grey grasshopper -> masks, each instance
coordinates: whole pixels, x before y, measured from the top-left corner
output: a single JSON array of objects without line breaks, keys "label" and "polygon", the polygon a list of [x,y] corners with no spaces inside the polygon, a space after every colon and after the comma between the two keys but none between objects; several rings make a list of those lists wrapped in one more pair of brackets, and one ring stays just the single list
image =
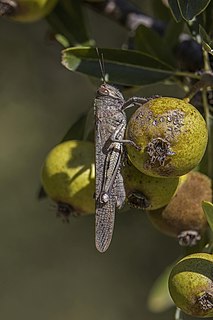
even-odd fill
[{"label": "grey grasshopper", "polygon": [[125,100],[121,92],[113,86],[106,83],[104,69],[103,60],[99,59],[103,80],[103,82],[98,89],[94,103],[95,125],[95,143],[96,157],[95,161],[96,173],[96,188],[95,192],[96,208],[95,240],[97,251],[104,252],[109,248],[113,233],[116,208],[120,209],[123,205],[126,197],[123,180],[120,170],[122,162],[123,148],[123,143],[129,143],[138,148],[133,141],[127,140],[124,139],[127,122],[126,115],[124,111],[127,108],[145,103],[148,99],[140,97],[133,97],[125,101]]}]

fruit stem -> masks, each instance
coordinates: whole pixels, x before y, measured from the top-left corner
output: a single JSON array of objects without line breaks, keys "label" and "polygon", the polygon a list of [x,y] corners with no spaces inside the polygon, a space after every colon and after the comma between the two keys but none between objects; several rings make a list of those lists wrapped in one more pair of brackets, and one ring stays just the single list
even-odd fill
[{"label": "fruit stem", "polygon": [[197,92],[203,89],[205,89],[209,87],[213,87],[213,75],[212,71],[204,71],[201,76],[199,81],[198,81],[191,87],[189,91],[186,95],[184,99],[187,102],[189,102]]},{"label": "fruit stem", "polygon": [[175,320],[182,320],[181,315],[181,308],[180,310],[177,306],[175,313]]},{"label": "fruit stem", "polygon": [[187,77],[195,79],[200,80],[201,76],[199,74],[188,72],[180,71],[176,71],[175,74],[175,76],[186,77]]},{"label": "fruit stem", "polygon": [[203,54],[204,66],[204,70],[207,71],[207,72],[212,70],[211,67],[210,63],[209,58],[208,52],[203,48]]}]

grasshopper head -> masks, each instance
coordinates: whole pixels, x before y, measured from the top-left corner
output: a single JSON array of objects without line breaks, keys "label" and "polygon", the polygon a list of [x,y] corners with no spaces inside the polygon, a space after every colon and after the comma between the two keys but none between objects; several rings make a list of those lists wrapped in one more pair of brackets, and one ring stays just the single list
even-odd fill
[{"label": "grasshopper head", "polygon": [[111,97],[111,98],[120,100],[124,100],[124,98],[121,92],[116,88],[115,87],[105,83],[104,83],[98,88],[97,93],[97,98],[100,97],[104,96],[107,97]]}]

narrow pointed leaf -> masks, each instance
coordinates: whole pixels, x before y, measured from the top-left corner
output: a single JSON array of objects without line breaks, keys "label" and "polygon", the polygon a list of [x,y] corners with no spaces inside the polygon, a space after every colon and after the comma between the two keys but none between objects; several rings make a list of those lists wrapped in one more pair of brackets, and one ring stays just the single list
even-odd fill
[{"label": "narrow pointed leaf", "polygon": [[169,5],[172,13],[176,21],[179,22],[182,20],[182,17],[178,2],[178,0],[168,0]]},{"label": "narrow pointed leaf", "polygon": [[47,197],[47,195],[43,187],[44,186],[40,186],[38,191],[37,194],[37,199],[40,200],[41,200]]},{"label": "narrow pointed leaf", "polygon": [[212,231],[213,233],[213,204],[211,202],[203,201],[202,203],[202,207],[206,215],[207,219],[207,220]]},{"label": "narrow pointed leaf", "polygon": [[203,46],[206,51],[212,54],[213,54],[213,41],[212,41],[207,33],[204,28],[200,25],[199,27],[199,31],[202,41]]},{"label": "narrow pointed leaf", "polygon": [[213,18],[212,20],[213,14],[213,1],[211,1],[208,6],[204,12],[204,21],[205,21],[203,25],[208,34],[211,34],[213,27]]},{"label": "narrow pointed leaf", "polygon": [[89,43],[90,41],[87,31],[84,18],[81,1],[72,0],[66,1],[68,0],[60,0],[53,11],[46,17],[48,23],[52,26],[53,30],[56,34],[61,34],[66,40],[69,44],[71,46],[82,44]]},{"label": "narrow pointed leaf", "polygon": [[168,7],[163,4],[163,1],[155,0],[151,0],[151,9],[154,17],[156,17],[161,20],[165,21],[169,21],[171,17],[170,11]]},{"label": "narrow pointed leaf", "polygon": [[170,19],[170,20],[168,23],[164,36],[163,41],[164,39],[164,46],[168,46],[173,50],[175,46],[179,43],[179,37],[180,35],[183,31],[184,25],[184,21],[182,20],[181,22],[177,23],[176,23],[174,19]]},{"label": "narrow pointed leaf", "polygon": [[135,36],[135,46],[136,50],[143,51],[141,52],[149,54],[152,56],[158,59],[171,65],[171,66],[174,65],[174,59],[168,43],[167,45],[164,45],[164,38],[154,31],[153,29],[141,25],[137,28]]},{"label": "narrow pointed leaf", "polygon": [[178,0],[179,7],[182,15],[184,19],[188,21],[193,19],[196,16],[203,12],[210,2],[212,0]]},{"label": "narrow pointed leaf", "polygon": [[77,120],[70,128],[60,142],[72,140],[83,140],[84,134],[84,130],[86,122],[87,116],[87,114],[82,114]]},{"label": "narrow pointed leaf", "polygon": [[[138,51],[117,49],[99,48],[99,54],[103,54],[106,73],[108,77],[109,82],[114,83],[128,85],[146,85],[148,84],[162,81],[174,75],[174,71],[171,67],[157,59],[156,59],[149,55]],[[74,48],[65,49],[62,53],[62,64],[70,70],[82,73],[100,79],[101,75],[99,60],[96,49],[89,47],[76,47]]]}]

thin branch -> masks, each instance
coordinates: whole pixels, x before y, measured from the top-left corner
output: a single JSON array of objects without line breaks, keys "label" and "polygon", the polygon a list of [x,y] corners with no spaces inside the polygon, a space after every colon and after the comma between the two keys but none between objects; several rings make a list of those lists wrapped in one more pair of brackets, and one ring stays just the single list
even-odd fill
[{"label": "thin branch", "polygon": [[190,101],[195,94],[201,90],[206,89],[208,87],[213,87],[213,73],[210,71],[206,71],[205,73],[204,71],[200,78],[200,80],[195,83],[185,97],[184,100],[189,101]]}]

